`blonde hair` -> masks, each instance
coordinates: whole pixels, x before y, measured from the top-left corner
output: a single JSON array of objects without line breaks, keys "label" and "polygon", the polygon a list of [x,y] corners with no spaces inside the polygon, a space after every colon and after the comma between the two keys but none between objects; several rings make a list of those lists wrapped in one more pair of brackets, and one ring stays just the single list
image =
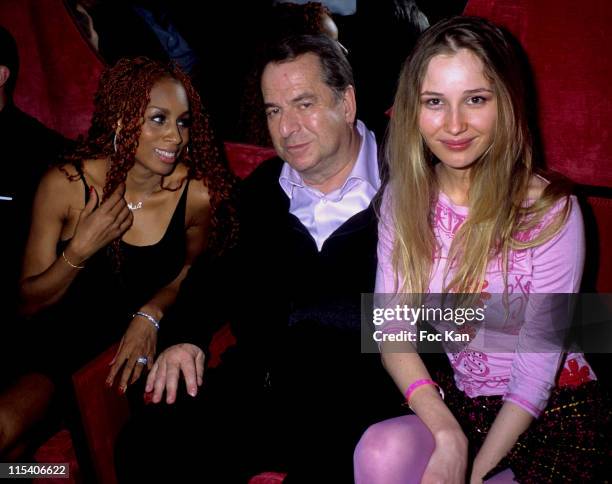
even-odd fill
[{"label": "blonde hair", "polygon": [[[516,50],[506,34],[490,22],[476,17],[455,17],[438,23],[426,31],[418,41],[412,54],[405,63],[400,76],[385,149],[390,171],[392,221],[396,235],[393,249],[392,262],[396,275],[396,290],[403,293],[427,293],[432,273],[434,255],[437,249],[433,229],[432,210],[438,198],[438,187],[434,166],[437,161],[426,145],[419,131],[420,91],[429,62],[435,55],[456,53],[461,49],[467,49],[482,61],[485,76],[491,81],[497,100],[497,119],[492,143],[471,168],[468,197],[470,209],[468,217],[455,235],[445,269],[444,292],[476,293],[481,291],[488,263],[494,256],[501,255],[503,275],[506,281],[509,251],[538,246],[553,237],[565,223],[570,207],[567,185],[554,180],[549,183],[539,199],[527,206],[529,183],[534,174],[532,141],[529,130],[525,106],[525,84],[519,67],[522,63]],[[565,196],[565,204],[558,214],[532,240],[520,241],[517,235],[537,226],[552,206]]]}]

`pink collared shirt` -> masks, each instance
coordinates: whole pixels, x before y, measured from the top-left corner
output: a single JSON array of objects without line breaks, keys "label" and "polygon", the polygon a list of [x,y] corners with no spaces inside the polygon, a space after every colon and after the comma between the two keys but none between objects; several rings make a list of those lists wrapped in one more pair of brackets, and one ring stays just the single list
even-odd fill
[{"label": "pink collared shirt", "polygon": [[312,236],[320,252],[330,235],[352,216],[366,209],[381,186],[377,156],[377,145],[374,135],[361,121],[357,121],[356,126],[361,138],[361,145],[355,165],[342,186],[332,192],[325,194],[305,184],[298,172],[285,163],[280,173],[279,182],[283,190],[290,199],[290,212],[298,218]]}]

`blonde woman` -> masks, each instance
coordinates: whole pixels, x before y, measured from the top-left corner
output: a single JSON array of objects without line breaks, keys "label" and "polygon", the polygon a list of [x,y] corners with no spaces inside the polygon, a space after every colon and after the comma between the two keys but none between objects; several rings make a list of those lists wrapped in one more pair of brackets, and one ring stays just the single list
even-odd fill
[{"label": "blonde woman", "polygon": [[[500,305],[517,298],[526,302],[521,330],[505,336],[514,346],[510,352],[495,352],[494,348],[468,346],[460,351],[447,350],[455,379],[442,374],[433,380],[417,353],[407,342],[403,352],[382,342],[382,356],[384,365],[416,415],[404,416],[373,425],[365,432],[355,452],[355,478],[357,483],[434,483],[484,482],[485,476],[495,475],[490,482],[591,482],[604,453],[602,437],[610,415],[604,407],[596,378],[582,354],[536,350],[537,342],[527,340],[526,333],[551,316],[533,304],[539,294],[574,293],[579,290],[584,258],[584,239],[581,213],[575,198],[567,193],[562,184],[537,172],[533,165],[532,147],[525,111],[525,95],[518,54],[503,31],[481,18],[457,17],[440,22],[424,33],[401,72],[386,149],[391,178],[381,208],[376,292],[404,295],[447,293],[500,295]],[[399,329],[391,323],[385,330],[389,334]],[[572,378],[577,367],[582,378]]]}]

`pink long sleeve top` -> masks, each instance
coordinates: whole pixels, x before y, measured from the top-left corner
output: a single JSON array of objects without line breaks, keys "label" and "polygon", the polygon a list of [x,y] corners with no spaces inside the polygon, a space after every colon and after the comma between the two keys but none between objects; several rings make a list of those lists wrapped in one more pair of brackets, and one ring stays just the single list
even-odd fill
[{"label": "pink long sleeve top", "polygon": [[[477,338],[460,351],[447,353],[452,366],[457,387],[470,397],[498,395],[518,405],[537,418],[546,406],[552,389],[557,385],[576,385],[596,378],[582,354],[556,352],[530,351],[530,329],[546,318],[539,318],[537,303],[529,303],[529,294],[575,293],[579,290],[584,260],[584,236],[582,215],[576,199],[572,196],[570,214],[561,230],[550,240],[536,247],[510,252],[507,285],[509,300],[522,300],[525,308],[522,314],[521,330],[503,336],[513,345],[514,352],[488,352]],[[433,212],[433,229],[438,247],[433,264],[433,274],[429,288],[430,294],[443,292],[445,266],[453,238],[468,214],[468,207],[456,205],[441,191]],[[390,209],[388,189],[382,205],[379,227],[378,264],[376,283],[376,294],[390,294],[394,292],[396,280],[391,257],[395,235]],[[501,255],[490,261],[486,272],[483,294],[503,294],[505,287],[501,266]],[[538,226],[519,236],[528,241],[536,235],[562,206],[562,201],[551,208]],[[397,325],[386,331],[399,331]]]}]

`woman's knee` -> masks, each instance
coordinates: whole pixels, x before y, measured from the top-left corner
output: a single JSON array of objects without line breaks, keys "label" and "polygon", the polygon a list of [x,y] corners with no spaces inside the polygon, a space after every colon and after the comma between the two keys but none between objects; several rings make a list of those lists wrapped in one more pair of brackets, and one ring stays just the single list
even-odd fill
[{"label": "woman's knee", "polygon": [[363,462],[367,462],[368,467],[387,468],[400,462],[404,466],[410,467],[410,461],[415,459],[422,460],[422,454],[431,455],[434,449],[433,437],[424,424],[414,415],[394,418],[370,426],[362,436],[354,452],[354,461],[356,466]]}]

